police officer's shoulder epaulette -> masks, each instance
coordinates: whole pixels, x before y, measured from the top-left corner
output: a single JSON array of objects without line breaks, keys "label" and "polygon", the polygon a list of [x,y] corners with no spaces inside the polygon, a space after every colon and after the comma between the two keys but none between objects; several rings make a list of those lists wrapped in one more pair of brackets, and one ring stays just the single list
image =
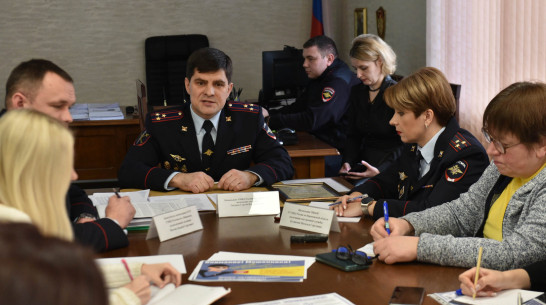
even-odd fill
[{"label": "police officer's shoulder epaulette", "polygon": [[468,147],[472,146],[471,142],[466,139],[460,132],[457,132],[454,136],[450,141],[450,147],[456,152],[458,152]]},{"label": "police officer's shoulder epaulette", "polygon": [[228,106],[230,110],[230,111],[245,112],[255,113],[259,113],[259,106],[254,104],[243,103],[239,102],[235,102],[231,101],[233,102],[228,102]]},{"label": "police officer's shoulder epaulette", "polygon": [[169,110],[155,111],[150,114],[152,123],[160,123],[170,121],[179,120],[183,118],[184,117],[183,110],[171,109]]}]

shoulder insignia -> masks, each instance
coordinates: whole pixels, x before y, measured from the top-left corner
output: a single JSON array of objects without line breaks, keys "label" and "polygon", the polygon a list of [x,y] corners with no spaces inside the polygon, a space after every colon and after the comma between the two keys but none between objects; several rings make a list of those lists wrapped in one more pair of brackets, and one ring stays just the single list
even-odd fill
[{"label": "shoulder insignia", "polygon": [[275,135],[272,131],[267,124],[267,123],[264,122],[263,128],[266,132],[269,137],[275,140],[277,140]]},{"label": "shoulder insignia", "polygon": [[183,118],[184,116],[182,112],[178,110],[164,110],[166,111],[161,111],[155,112],[151,114],[151,122],[154,123],[159,123],[169,121],[179,120]]},{"label": "shoulder insignia", "polygon": [[178,155],[170,154],[171,157],[177,162],[181,162],[186,160],[186,159],[181,157]]},{"label": "shoulder insignia", "polygon": [[148,130],[145,130],[141,132],[141,133],[137,138],[133,144],[135,146],[142,146],[148,141],[151,136],[147,131]]},{"label": "shoulder insignia", "polygon": [[230,102],[228,105],[231,111],[243,112],[258,113],[260,112],[259,106],[255,105],[256,104],[251,104],[236,102]]},{"label": "shoulder insignia", "polygon": [[241,147],[232,149],[227,151],[227,154],[230,155],[234,155],[246,152],[248,152],[252,149],[252,145],[246,145]]},{"label": "shoulder insignia", "polygon": [[450,146],[457,152],[460,151],[465,148],[471,146],[471,144],[461,133],[457,132],[450,142]]},{"label": "shoulder insignia", "polygon": [[460,160],[456,162],[454,164],[445,170],[445,177],[447,181],[452,182],[456,182],[463,178],[468,168],[468,163],[464,160]]},{"label": "shoulder insignia", "polygon": [[170,163],[167,161],[165,161],[164,164],[164,168],[168,170],[171,168]]},{"label": "shoulder insignia", "polygon": [[323,102],[327,102],[331,100],[334,96],[335,95],[335,91],[333,88],[329,87],[325,87],[322,92],[322,100]]}]

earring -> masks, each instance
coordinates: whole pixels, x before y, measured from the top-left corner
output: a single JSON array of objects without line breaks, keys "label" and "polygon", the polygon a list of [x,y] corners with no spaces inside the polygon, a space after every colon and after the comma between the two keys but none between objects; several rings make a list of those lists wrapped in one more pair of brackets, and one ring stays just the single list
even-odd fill
[{"label": "earring", "polygon": [[428,124],[425,123],[425,129],[428,129]]}]

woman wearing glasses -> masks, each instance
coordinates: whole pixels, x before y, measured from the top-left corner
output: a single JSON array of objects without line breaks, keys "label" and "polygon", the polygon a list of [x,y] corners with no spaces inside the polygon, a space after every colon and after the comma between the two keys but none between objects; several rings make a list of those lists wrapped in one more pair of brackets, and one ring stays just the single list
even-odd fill
[{"label": "woman wearing glasses", "polygon": [[[454,116],[456,108],[455,100],[450,85],[442,72],[435,68],[426,67],[403,79],[397,84],[386,89],[385,98],[387,105],[395,111],[389,122],[395,129],[404,144],[400,157],[391,166],[363,184],[354,188],[350,195],[341,197],[342,203],[335,208],[337,216],[351,216],[370,215],[376,220],[384,215],[383,205],[386,201],[390,216],[399,217],[415,211],[421,211],[455,199],[477,181],[489,163],[486,152],[478,140],[469,132],[460,128]],[[361,200],[348,200],[364,194],[368,197]]]},{"label": "woman wearing glasses", "polygon": [[387,263],[405,262],[414,260],[451,266],[470,267],[475,265],[479,247],[483,247],[482,267],[500,270],[520,268],[546,258],[546,186],[546,83],[519,82],[511,85],[494,97],[485,110],[483,117],[483,129],[486,139],[490,142],[487,151],[492,161],[479,180],[457,199],[424,211],[407,215],[399,219],[391,218],[389,224],[392,232],[389,237],[386,231],[384,219],[380,219],[372,226],[371,233],[375,240],[374,249],[379,258]]}]

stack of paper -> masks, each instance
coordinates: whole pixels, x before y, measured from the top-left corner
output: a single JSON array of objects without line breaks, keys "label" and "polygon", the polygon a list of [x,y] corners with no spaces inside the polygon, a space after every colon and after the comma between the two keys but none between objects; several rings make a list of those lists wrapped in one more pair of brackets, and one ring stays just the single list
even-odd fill
[{"label": "stack of paper", "polygon": [[[214,211],[215,208],[205,194],[174,195],[149,197],[150,189],[133,192],[121,192],[119,196],[129,196],[132,204],[136,208],[136,213],[128,228],[147,227],[150,225],[152,217],[184,208],[190,206],[196,206],[198,211]],[[109,193],[95,193],[89,197],[96,207],[100,217],[105,217],[105,211],[109,198],[115,194],[113,192]]]},{"label": "stack of paper", "polygon": [[89,120],[89,116],[88,105],[86,104],[75,104],[69,110],[73,120]]},{"label": "stack of paper", "polygon": [[327,293],[329,294],[316,295],[304,297],[297,297],[271,301],[251,303],[246,303],[242,305],[300,305],[317,304],[340,305],[355,305],[345,298],[336,293]]},{"label": "stack of paper", "polygon": [[125,118],[122,112],[118,103],[114,103],[112,104],[88,104],[89,114],[89,120],[121,120]]},{"label": "stack of paper", "polygon": [[225,252],[218,252],[211,256],[208,260],[200,262],[189,277],[189,280],[196,281],[243,281],[266,282],[301,282],[306,278],[307,270],[314,262],[314,257],[256,254]]}]

